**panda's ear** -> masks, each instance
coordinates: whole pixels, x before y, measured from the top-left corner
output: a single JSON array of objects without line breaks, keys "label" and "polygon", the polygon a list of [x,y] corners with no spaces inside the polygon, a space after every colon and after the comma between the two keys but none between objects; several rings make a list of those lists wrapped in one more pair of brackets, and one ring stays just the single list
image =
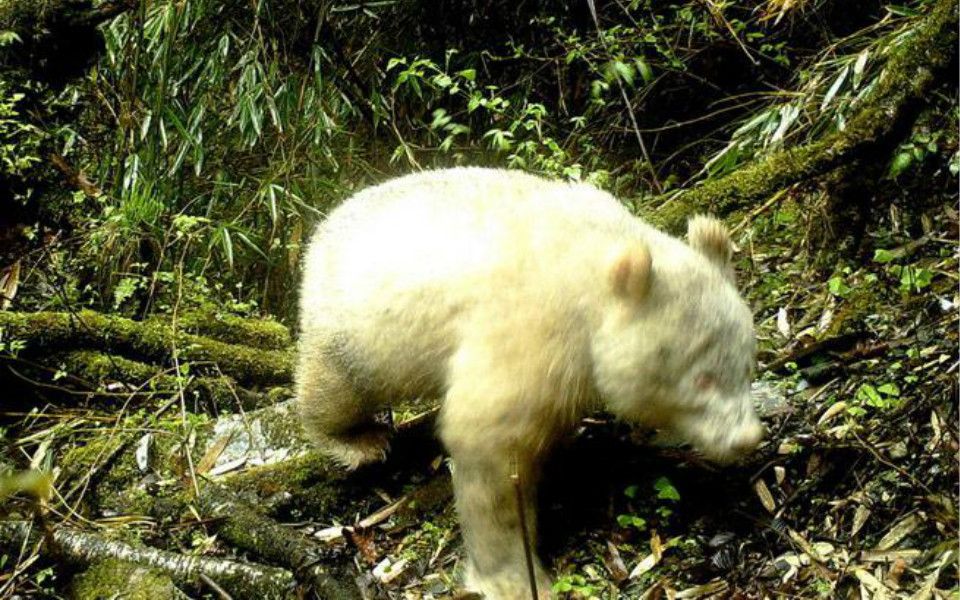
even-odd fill
[{"label": "panda's ear", "polygon": [[653,275],[652,268],[652,258],[648,248],[645,244],[638,242],[620,250],[613,260],[609,270],[609,280],[614,293],[621,298],[642,301],[648,293]]},{"label": "panda's ear", "polygon": [[733,261],[732,261],[734,249],[733,243],[727,230],[723,224],[715,218],[703,215],[697,215],[688,220],[687,241],[690,246],[709,260],[723,272],[730,280],[734,279]]}]

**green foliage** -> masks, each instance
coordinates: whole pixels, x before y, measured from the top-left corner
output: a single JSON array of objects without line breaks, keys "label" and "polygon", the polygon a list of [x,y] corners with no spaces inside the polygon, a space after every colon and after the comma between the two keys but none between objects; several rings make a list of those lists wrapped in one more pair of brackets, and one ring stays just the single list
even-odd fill
[{"label": "green foliage", "polygon": [[863,411],[861,407],[869,407],[881,411],[886,411],[897,408],[902,404],[900,389],[896,383],[888,382],[875,387],[874,385],[866,383],[860,385],[854,398],[857,404],[847,409],[855,415],[860,415]]},{"label": "green foliage", "polygon": [[[672,504],[679,501],[681,497],[679,492],[667,477],[661,476],[652,483],[654,498],[658,501],[655,512],[661,524],[666,524],[673,513]],[[638,515],[631,513],[618,514],[616,519],[619,527],[645,531],[648,527],[648,520]],[[640,495],[640,488],[636,485],[631,485],[624,489],[624,495],[631,500],[644,500]]]},{"label": "green foliage", "polygon": [[[726,146],[707,160],[703,172],[711,178],[727,174],[756,157],[817,138],[825,134],[843,130],[851,116],[856,113],[884,75],[886,57],[895,49],[909,42],[917,23],[918,11],[900,11],[888,6],[884,19],[831,45],[798,73],[797,89],[780,101],[774,96],[774,102],[742,121],[732,133]],[[901,151],[891,165],[891,175],[895,176],[917,159],[913,153],[909,158]]]},{"label": "green foliage", "polygon": [[852,291],[852,289],[847,283],[842,275],[839,274],[832,277],[828,280],[828,290],[833,295],[842,298],[849,296]]},{"label": "green foliage", "polygon": [[888,268],[889,273],[898,278],[899,286],[900,291],[904,293],[918,293],[929,287],[932,282],[934,275],[932,271],[926,268],[909,265],[893,265]]},{"label": "green foliage", "polygon": [[[104,25],[105,53],[88,78],[67,89],[59,100],[81,114],[79,121],[48,131],[69,163],[103,191],[74,199],[70,210],[80,214],[64,265],[64,292],[45,300],[44,309],[69,300],[139,315],[174,305],[213,301],[291,316],[302,247],[316,219],[353,190],[393,173],[457,164],[493,164],[595,183],[623,197],[643,197],[652,188],[672,189],[693,171],[693,144],[672,132],[742,114],[748,105],[725,106],[704,116],[710,98],[676,94],[696,82],[721,98],[731,89],[744,90],[737,67],[719,67],[701,59],[721,51],[765,70],[764,86],[790,74],[783,66],[805,64],[795,79],[797,90],[742,121],[727,147],[706,164],[710,175],[726,172],[758,154],[840,128],[881,76],[887,53],[908,41],[920,11],[895,11],[869,28],[840,40],[810,61],[788,43],[787,28],[777,25],[792,9],[768,4],[692,3],[661,5],[642,0],[599,6],[597,16],[586,21],[552,3],[517,7],[488,2],[491,23],[486,30],[439,18],[430,6],[388,3],[337,7],[321,14],[299,1],[221,3],[213,0],[162,0],[141,5]],[[20,168],[36,162],[37,146],[5,139],[10,122],[20,123],[10,103],[0,105],[0,162]],[[921,163],[918,153],[954,149],[955,143],[930,136],[902,149],[913,163],[896,162],[897,173]],[[654,166],[639,152],[638,135],[650,141]],[[783,166],[775,164],[754,179],[768,181]],[[786,159],[803,164],[822,148]],[[516,24],[507,34],[498,19]]]},{"label": "green foliage", "polygon": [[930,132],[926,131],[914,131],[908,140],[900,144],[894,153],[888,168],[888,176],[896,178],[905,172],[920,165],[931,155],[936,155],[939,151],[944,135],[943,131]]},{"label": "green foliage", "polygon": [[[446,155],[454,162],[462,162],[480,146],[502,156],[508,166],[578,180],[584,168],[575,159],[588,153],[589,147],[565,147],[552,135],[546,124],[557,121],[544,104],[506,95],[498,84],[478,82],[477,69],[454,69],[451,64],[457,52],[447,51],[445,65],[440,65],[427,58],[394,57],[388,61],[386,71],[392,74],[390,105],[422,105],[425,114],[429,110],[430,120],[424,115],[425,131],[415,122],[408,123],[414,134],[420,134],[423,143],[436,149],[436,162]],[[405,160],[418,165],[412,144],[401,137],[392,155],[391,161]],[[595,158],[590,164],[593,180],[604,177],[606,172]],[[581,143],[589,143],[588,138],[578,138]]]},{"label": "green foliage", "polygon": [[26,341],[18,337],[12,337],[4,328],[0,327],[0,354],[6,354],[15,357],[26,347]]},{"label": "green foliage", "polygon": [[[75,91],[98,97],[116,121],[93,122],[85,135],[99,137],[103,142],[92,162],[92,179],[104,183],[95,218],[89,219],[80,261],[97,260],[98,275],[84,293],[111,298],[115,308],[131,300],[130,309],[143,303],[143,297],[157,293],[156,272],[181,270],[200,278],[209,271],[230,288],[240,285],[244,299],[288,303],[291,287],[284,281],[294,277],[305,230],[323,207],[344,194],[341,180],[353,174],[341,162],[351,160],[351,132],[341,126],[357,109],[324,80],[325,52],[319,44],[311,46],[307,64],[293,69],[293,56],[265,39],[259,21],[272,19],[262,2],[228,9],[240,19],[223,19],[223,4],[206,0],[152,3],[141,13],[124,14],[104,28],[106,52],[95,76]],[[76,133],[64,132],[66,148],[75,148]]]},{"label": "green foliage", "polygon": [[654,488],[657,494],[657,498],[661,500],[676,501],[680,501],[680,494],[667,477],[659,477],[654,484]]},{"label": "green foliage", "polygon": [[30,167],[40,161],[39,153],[42,140],[42,133],[36,127],[25,122],[18,111],[18,104],[24,99],[24,94],[19,92],[13,92],[5,81],[0,80],[0,177],[22,177]]},{"label": "green foliage", "polygon": [[885,270],[897,283],[898,288],[903,294],[919,293],[931,286],[934,276],[934,272],[928,268],[922,266],[909,264],[892,264],[902,257],[903,253],[884,249],[876,249],[873,258],[874,262],[885,265]]},{"label": "green foliage", "polygon": [[647,530],[647,521],[644,519],[638,516],[630,514],[621,514],[617,516],[617,522],[620,527],[627,528],[631,527],[641,531]]},{"label": "green foliage", "polygon": [[[503,39],[461,40],[442,49],[416,41],[421,32],[410,7],[385,3],[359,9],[341,7],[321,18],[298,1],[223,3],[212,0],[162,0],[121,15],[104,26],[105,55],[89,77],[64,94],[86,110],[80,124],[55,131],[64,156],[103,190],[93,198],[80,198],[75,207],[83,212],[75,281],[66,296],[134,314],[193,300],[191,281],[215,279],[225,292],[216,301],[252,304],[290,315],[303,239],[319,216],[352,190],[391,172],[456,164],[497,164],[575,180],[585,179],[622,193],[633,193],[647,184],[628,113],[642,114],[644,99],[668,93],[703,49],[734,36],[745,48],[775,54],[764,25],[736,7],[686,4],[655,8],[645,1],[602,9],[597,27],[584,30],[549,6],[531,10],[521,31]],[[371,34],[370,20],[395,24]],[[176,286],[160,285],[164,273],[175,273]],[[524,38],[543,40],[535,46],[524,45]],[[20,143],[18,153],[35,157]]]},{"label": "green foliage", "polygon": [[553,592],[563,594],[577,594],[579,597],[588,598],[595,596],[600,590],[589,582],[587,578],[582,575],[576,574],[565,574],[558,577],[553,586]]},{"label": "green foliage", "polygon": [[873,260],[878,263],[885,264],[893,261],[897,257],[894,253],[888,250],[882,249],[876,249],[874,255]]}]

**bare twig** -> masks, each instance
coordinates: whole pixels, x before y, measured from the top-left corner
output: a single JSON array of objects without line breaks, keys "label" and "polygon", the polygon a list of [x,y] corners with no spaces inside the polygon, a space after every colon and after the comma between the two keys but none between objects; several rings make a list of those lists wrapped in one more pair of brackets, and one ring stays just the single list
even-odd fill
[{"label": "bare twig", "polygon": [[218,597],[222,600],[233,600],[232,596],[207,575],[203,573],[201,573],[198,578],[206,585],[211,588]]},{"label": "bare twig", "polygon": [[519,474],[518,475],[516,467],[511,475],[516,499],[523,546],[531,593],[533,600],[538,600],[538,593],[532,553],[528,536],[528,530],[524,506],[524,502]]}]

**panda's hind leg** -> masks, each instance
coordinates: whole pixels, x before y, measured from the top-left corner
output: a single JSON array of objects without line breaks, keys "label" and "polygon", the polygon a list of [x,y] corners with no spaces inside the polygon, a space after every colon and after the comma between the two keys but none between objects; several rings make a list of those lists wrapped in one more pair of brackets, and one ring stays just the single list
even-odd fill
[{"label": "panda's hind leg", "polygon": [[348,469],[352,470],[366,464],[384,461],[389,449],[390,428],[375,421],[374,416],[379,407],[372,400],[363,398],[354,387],[344,370],[322,355],[302,351],[297,376],[297,398],[300,415],[306,433],[318,446],[320,450]]}]

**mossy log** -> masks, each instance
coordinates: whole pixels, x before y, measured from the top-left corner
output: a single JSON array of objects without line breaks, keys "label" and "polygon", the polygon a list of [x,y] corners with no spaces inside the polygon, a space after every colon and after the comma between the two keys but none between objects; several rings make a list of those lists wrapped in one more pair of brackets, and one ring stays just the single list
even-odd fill
[{"label": "mossy log", "polygon": [[255,391],[239,386],[233,378],[226,376],[192,376],[181,380],[157,366],[93,350],[78,350],[53,356],[40,362],[52,368],[61,369],[88,386],[94,386],[89,395],[96,397],[98,390],[125,401],[128,394],[117,394],[112,384],[122,384],[124,392],[166,397],[179,392],[182,385],[184,397],[196,407],[195,411],[233,412],[238,408],[250,410],[275,404],[291,398],[292,394],[289,388],[277,386],[265,391]]},{"label": "mossy log", "polygon": [[165,573],[176,582],[194,588],[201,588],[202,577],[206,577],[230,593],[234,598],[271,599],[289,598],[294,592],[295,581],[291,573],[282,569],[215,558],[183,555],[148,547],[137,547],[95,534],[78,531],[67,527],[55,527],[44,536],[28,521],[0,521],[0,547],[16,549],[28,544],[35,544],[43,537],[43,552],[57,556],[69,564],[84,566],[108,559],[115,559],[148,567]]},{"label": "mossy log", "polygon": [[929,13],[916,27],[911,37],[891,51],[882,75],[874,90],[843,130],[816,141],[771,154],[726,176],[662,199],[650,220],[672,233],[682,231],[688,217],[701,211],[724,216],[735,210],[760,202],[780,190],[798,183],[813,181],[839,167],[869,157],[884,160],[883,152],[890,150],[904,135],[924,104],[924,98],[956,59],[957,27],[957,0],[938,0]]},{"label": "mossy log", "polygon": [[258,506],[271,515],[289,512],[314,516],[335,514],[341,506],[357,502],[369,494],[369,490],[391,476],[403,482],[422,470],[443,451],[435,435],[435,419],[430,416],[407,424],[401,424],[393,439],[391,450],[385,463],[368,466],[355,472],[348,472],[318,451],[312,451],[281,462],[250,468],[238,473],[225,476],[222,480],[223,484],[243,497],[258,499]]},{"label": "mossy log", "polygon": [[69,597],[75,600],[100,600],[108,598],[123,598],[127,600],[177,600],[183,596],[177,589],[169,575],[159,570],[112,558],[96,562],[84,572],[74,577],[70,589]]},{"label": "mossy log", "polygon": [[[177,328],[187,333],[208,337],[227,343],[244,345],[266,349],[280,350],[290,347],[292,343],[290,332],[287,327],[277,321],[265,319],[248,319],[230,315],[221,315],[213,312],[197,311],[191,311],[176,315]],[[171,315],[157,315],[147,320],[169,326],[172,319]]]},{"label": "mossy log", "polygon": [[150,512],[157,520],[179,522],[183,517],[192,520],[192,513],[198,514],[216,530],[219,537],[232,547],[271,564],[291,569],[298,581],[305,584],[322,598],[333,600],[358,598],[358,593],[355,585],[341,583],[323,562],[324,558],[321,547],[298,531],[285,528],[278,522],[262,514],[223,485],[212,481],[200,480],[198,484],[199,497],[194,498],[190,492],[183,492],[160,499],[153,503]]},{"label": "mossy log", "polygon": [[[187,461],[180,457],[188,449],[179,443],[177,436],[162,435],[169,425],[153,422],[153,440],[149,446],[147,470],[138,463],[131,444],[144,434],[137,426],[121,427],[118,435],[101,437],[70,450],[61,462],[61,480],[67,497],[74,499],[72,490],[90,488],[83,498],[98,509],[150,515],[163,527],[170,525],[177,530],[200,519],[227,545],[260,562],[287,569],[293,573],[296,580],[324,598],[353,598],[357,596],[352,580],[329,570],[334,561],[320,544],[293,529],[286,528],[266,514],[268,508],[258,495],[247,492],[242,495],[219,481],[204,476],[215,463],[209,461],[202,471],[199,465],[205,461],[211,451],[222,452],[228,448],[217,445],[226,439],[232,444],[240,443],[234,425],[242,430],[262,432],[258,435],[250,434],[250,444],[258,447],[257,453],[282,441],[284,424],[271,422],[289,420],[290,409],[287,405],[251,412],[239,421],[229,416],[216,421],[208,421],[194,429],[197,443],[191,450],[199,449],[205,458],[195,460],[196,474],[187,470]],[[148,469],[163,478],[196,482],[192,484],[145,490],[141,483]],[[291,451],[304,442],[291,439]]]},{"label": "mossy log", "polygon": [[174,329],[169,323],[157,320],[140,322],[90,311],[82,311],[76,314],[53,312],[0,312],[0,329],[6,339],[24,340],[27,346],[23,353],[27,355],[81,348],[91,348],[169,364],[175,353],[180,362],[207,362],[215,364],[221,372],[234,378],[242,385],[268,385],[290,383],[293,372],[293,352],[288,350],[270,350],[237,344],[231,344]]}]

